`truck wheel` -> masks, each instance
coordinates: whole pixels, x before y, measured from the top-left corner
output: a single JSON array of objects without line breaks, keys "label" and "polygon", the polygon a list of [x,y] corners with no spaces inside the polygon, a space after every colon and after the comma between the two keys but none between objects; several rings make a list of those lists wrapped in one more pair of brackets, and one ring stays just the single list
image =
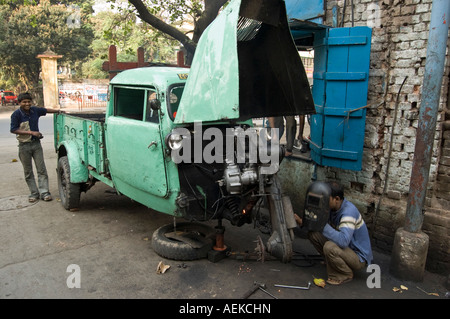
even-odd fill
[{"label": "truck wheel", "polygon": [[68,210],[80,207],[79,206],[80,198],[80,184],[72,183],[70,181],[70,168],[67,156],[62,156],[58,161],[57,171],[58,179],[58,186],[61,202],[64,208]]},{"label": "truck wheel", "polygon": [[206,258],[208,253],[213,248],[215,233],[213,229],[206,225],[194,223],[176,223],[176,232],[173,224],[165,225],[159,228],[153,233],[152,240],[152,246],[154,251],[159,255],[166,258],[176,260],[194,260]]}]

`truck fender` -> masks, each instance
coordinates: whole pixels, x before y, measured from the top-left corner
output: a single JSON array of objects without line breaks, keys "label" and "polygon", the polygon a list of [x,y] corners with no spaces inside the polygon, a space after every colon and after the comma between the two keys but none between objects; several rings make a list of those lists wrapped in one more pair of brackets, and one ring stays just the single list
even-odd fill
[{"label": "truck fender", "polygon": [[73,142],[68,141],[64,141],[59,145],[58,152],[58,158],[67,155],[68,160],[70,168],[70,183],[83,183],[88,181],[89,173],[87,168],[82,162],[78,149],[77,144]]}]

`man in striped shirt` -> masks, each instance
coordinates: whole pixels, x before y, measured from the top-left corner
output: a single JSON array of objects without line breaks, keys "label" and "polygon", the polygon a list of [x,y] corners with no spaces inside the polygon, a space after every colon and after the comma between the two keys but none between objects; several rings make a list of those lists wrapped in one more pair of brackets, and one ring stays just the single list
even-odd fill
[{"label": "man in striped shirt", "polygon": [[[330,182],[329,184],[331,191],[329,202],[330,212],[329,220],[321,232],[309,232],[308,237],[319,253],[324,256],[327,268],[328,278],[327,283],[334,285],[338,285],[350,281],[353,277],[353,272],[361,269],[370,264],[373,258],[370,239],[367,227],[363,220],[361,215],[355,205],[344,198],[344,192],[342,186],[335,182]],[[297,222],[301,225],[301,218],[296,216]]]}]

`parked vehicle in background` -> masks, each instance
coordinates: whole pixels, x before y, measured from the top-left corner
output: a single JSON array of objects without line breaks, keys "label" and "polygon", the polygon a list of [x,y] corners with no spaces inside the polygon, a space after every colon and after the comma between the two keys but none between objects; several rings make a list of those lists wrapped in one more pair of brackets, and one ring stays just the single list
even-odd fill
[{"label": "parked vehicle in background", "polygon": [[8,104],[9,103],[17,105],[18,103],[17,97],[14,93],[13,91],[4,91],[2,92],[1,93],[1,104],[4,105]]}]

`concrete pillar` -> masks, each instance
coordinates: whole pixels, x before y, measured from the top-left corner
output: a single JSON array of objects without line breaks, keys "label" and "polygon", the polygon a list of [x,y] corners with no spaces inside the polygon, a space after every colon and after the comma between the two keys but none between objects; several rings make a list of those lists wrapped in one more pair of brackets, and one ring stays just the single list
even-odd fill
[{"label": "concrete pillar", "polygon": [[399,279],[404,280],[419,282],[423,281],[423,279],[429,243],[429,239],[428,235],[422,232],[413,233],[408,231],[403,228],[399,228],[396,232],[394,239],[393,249],[391,258],[390,271],[392,275]]},{"label": "concrete pillar", "polygon": [[398,229],[395,235],[390,268],[390,272],[395,276],[403,280],[422,281],[424,272],[429,242],[428,236],[421,231],[423,220],[425,199],[429,177],[434,138],[442,83],[447,45],[450,13],[450,0],[433,0],[429,32],[425,70],[422,91],[422,99],[420,108],[418,128],[416,134],[416,141],[407,207],[404,227]]},{"label": "concrete pillar", "polygon": [[62,58],[62,55],[58,55],[50,50],[48,50],[43,53],[37,56],[37,58],[41,59],[41,78],[43,83],[43,87],[44,107],[55,108],[60,108],[59,101],[59,93],[57,75],[57,59]]}]

